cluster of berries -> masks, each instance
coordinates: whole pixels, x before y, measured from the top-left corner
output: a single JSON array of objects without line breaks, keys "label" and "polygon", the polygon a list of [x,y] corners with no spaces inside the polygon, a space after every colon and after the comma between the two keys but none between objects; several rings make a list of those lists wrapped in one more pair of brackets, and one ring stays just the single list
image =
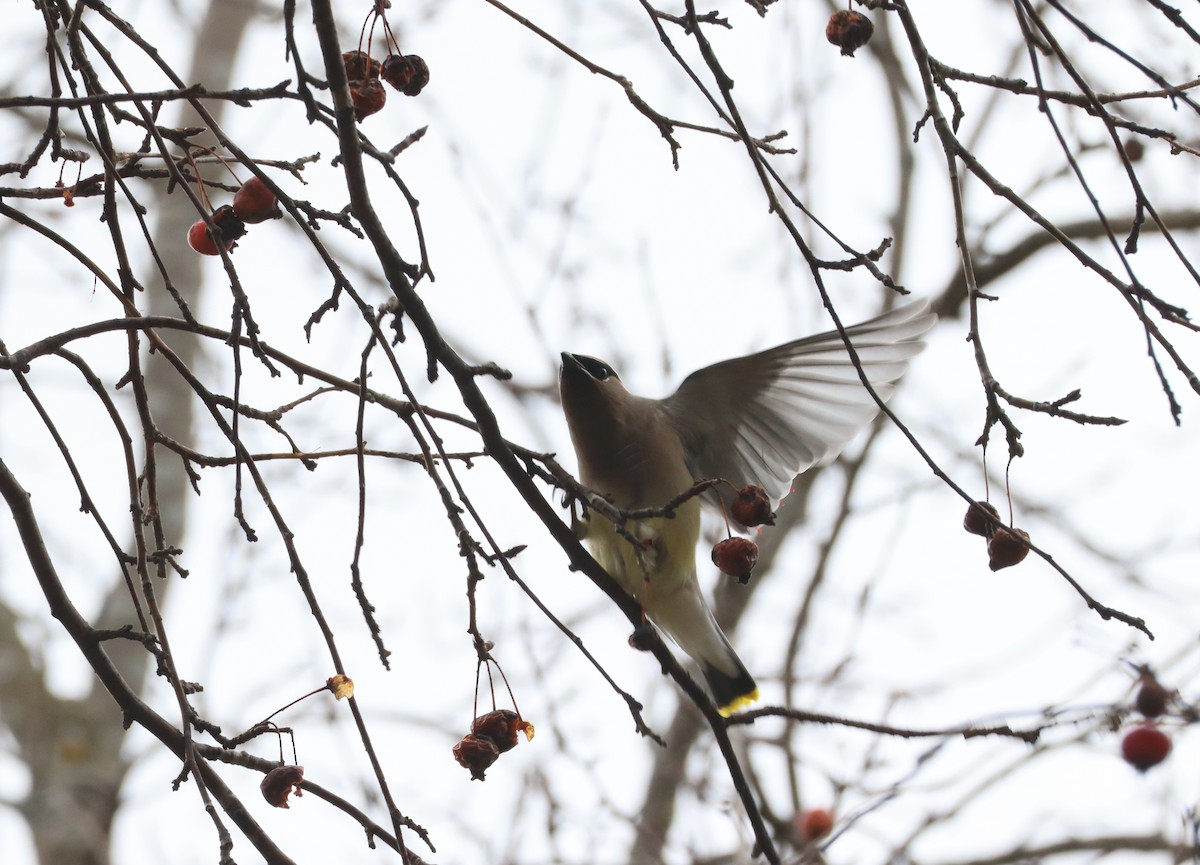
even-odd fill
[{"label": "cluster of berries", "polygon": [[1121,751],[1124,759],[1142,773],[1164,761],[1172,750],[1171,738],[1157,725],[1156,720],[1166,712],[1174,696],[1166,687],[1162,685],[1148,668],[1142,668],[1140,686],[1134,701],[1135,708],[1143,716],[1143,720],[1126,733],[1121,742]]},{"label": "cluster of berries", "polygon": [[361,122],[365,118],[380,111],[386,103],[386,91],[381,82],[385,83],[407,96],[417,96],[431,79],[427,63],[420,56],[391,53],[381,62],[374,60],[360,49],[343,53],[343,62],[357,121]]},{"label": "cluster of berries", "polygon": [[246,226],[281,216],[275,194],[256,175],[242,185],[234,197],[232,204],[215,208],[210,217],[215,228],[210,228],[203,218],[193,223],[187,234],[188,243],[196,252],[207,255],[218,255],[222,247],[228,252],[233,250],[237,241],[246,234]]},{"label": "cluster of berries", "polygon": [[970,505],[964,517],[963,527],[967,532],[985,537],[988,541],[989,566],[992,571],[997,571],[1020,563],[1027,555],[1029,551],[1030,535],[1023,530],[1002,524],[997,509],[991,504],[985,501],[976,501]]},{"label": "cluster of berries", "polygon": [[470,771],[472,780],[485,780],[484,772],[498,759],[499,755],[514,748],[518,742],[518,732],[523,732],[529,741],[534,737],[534,727],[512,710],[493,710],[475,718],[471,725],[470,732],[454,745],[452,752],[457,762]]},{"label": "cluster of berries", "polygon": [[[715,544],[712,551],[712,560],[721,572],[737,578],[741,584],[747,583],[757,562],[759,551],[757,545],[751,540],[741,537],[729,537]],[[742,526],[749,528],[765,525],[774,525],[775,519],[770,500],[763,488],[753,484],[736,489],[729,511],[733,519]]]},{"label": "cluster of berries", "polygon": [[[274,807],[289,809],[289,798],[293,792],[298,797],[303,796],[304,767],[297,763],[283,764],[282,733],[292,734],[290,729],[278,727],[270,722],[271,717],[301,701],[326,691],[332,693],[337,700],[347,699],[354,696],[354,681],[344,674],[337,674],[327,679],[325,685],[294,700],[252,728],[241,740],[261,731],[272,730],[280,736],[280,764],[266,773],[260,784],[260,791],[266,801]],[[295,745],[293,737],[293,757],[295,754]]]}]

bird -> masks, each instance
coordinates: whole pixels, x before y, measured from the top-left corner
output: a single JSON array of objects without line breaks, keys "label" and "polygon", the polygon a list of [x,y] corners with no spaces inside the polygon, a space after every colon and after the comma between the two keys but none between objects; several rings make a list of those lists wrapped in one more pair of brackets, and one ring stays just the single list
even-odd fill
[{"label": "bird", "polygon": [[[865,386],[839,332],[830,331],[708,366],[688,375],[673,394],[659,400],[630,394],[612,366],[596,357],[562,352],[559,379],[561,405],[577,459],[579,483],[623,511],[660,508],[704,479],[722,478],[736,488],[755,483],[776,503],[786,496],[797,474],[835,459],[856,432],[873,419],[880,408]],[[672,514],[625,522],[624,530],[638,541],[638,551],[609,518],[591,511],[579,524],[579,533],[596,560],[630,595],[642,602],[646,616],[697,664],[723,717],[758,700],[757,684],[715,621],[697,580],[696,550],[701,531],[701,502],[695,495],[678,506]],[[925,300],[905,304],[845,330],[868,381],[880,400],[888,400],[937,318]]]}]

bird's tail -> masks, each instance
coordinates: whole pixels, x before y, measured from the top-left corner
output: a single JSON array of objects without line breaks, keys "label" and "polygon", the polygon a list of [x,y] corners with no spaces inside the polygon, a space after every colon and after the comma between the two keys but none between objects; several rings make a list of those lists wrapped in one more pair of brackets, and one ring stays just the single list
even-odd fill
[{"label": "bird's tail", "polygon": [[647,606],[650,617],[682,650],[698,664],[706,680],[721,715],[727,717],[735,711],[757,700],[759,696],[756,683],[720,629],[702,596],[694,578],[677,585],[668,597],[656,596],[651,582],[651,599],[654,603]]},{"label": "bird's tail", "polygon": [[734,672],[731,674],[709,663],[701,662],[701,669],[712,693],[720,714],[724,717],[728,717],[734,712],[759,700],[759,693],[754,679],[726,641],[728,652],[727,660],[732,663]]}]

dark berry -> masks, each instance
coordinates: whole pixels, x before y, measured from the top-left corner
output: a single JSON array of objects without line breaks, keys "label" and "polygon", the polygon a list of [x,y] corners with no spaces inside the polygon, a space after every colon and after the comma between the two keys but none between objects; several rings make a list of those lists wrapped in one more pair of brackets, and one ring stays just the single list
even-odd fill
[{"label": "dark berry", "polygon": [[289,808],[289,795],[294,791],[297,797],[302,796],[303,767],[298,765],[282,765],[273,769],[266,774],[260,784],[260,790],[266,801],[275,807],[282,808]]},{"label": "dark berry", "polygon": [[390,54],[383,62],[380,77],[395,89],[409,96],[417,96],[429,81],[430,75],[428,65],[420,56],[410,55]]},{"label": "dark berry", "polygon": [[342,56],[347,79],[351,81],[377,78],[380,73],[380,63],[370,58],[366,53],[359,50],[345,52]]},{"label": "dark berry", "polygon": [[963,527],[967,532],[985,537],[990,539],[1000,523],[998,511],[994,505],[984,501],[976,501],[969,506],[963,520]]},{"label": "dark berry", "polygon": [[1160,683],[1151,671],[1147,670],[1142,673],[1140,686],[1135,698],[1135,705],[1138,711],[1145,717],[1149,719],[1156,718],[1162,715],[1166,710],[1170,701],[1171,695],[1167,688]]},{"label": "dark berry", "polygon": [[640,651],[649,651],[654,647],[656,639],[656,632],[652,625],[648,623],[644,623],[637,626],[629,636],[628,641],[631,648]]},{"label": "dark berry", "polygon": [[832,15],[827,23],[826,36],[829,42],[841,48],[842,56],[853,56],[854,51],[866,44],[873,34],[874,26],[868,17],[856,11],[840,10]]},{"label": "dark berry", "polygon": [[468,734],[453,747],[452,752],[457,762],[470,771],[472,780],[485,780],[484,772],[498,759],[500,753],[496,744],[489,738]]},{"label": "dark berry", "polygon": [[1144,772],[1166,759],[1172,748],[1171,740],[1163,731],[1153,724],[1148,723],[1137,726],[1125,734],[1121,744],[1122,755],[1125,760],[1140,771]]},{"label": "dark berry", "polygon": [[1020,563],[1027,555],[1029,551],[1029,537],[1028,533],[1020,529],[1001,526],[997,526],[988,544],[989,566],[992,571],[997,571]]}]

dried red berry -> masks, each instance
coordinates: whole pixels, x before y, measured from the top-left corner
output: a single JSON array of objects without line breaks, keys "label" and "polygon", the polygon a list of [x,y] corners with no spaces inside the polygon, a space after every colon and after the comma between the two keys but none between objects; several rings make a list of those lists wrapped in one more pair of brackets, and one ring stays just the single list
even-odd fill
[{"label": "dried red berry", "polygon": [[1138,711],[1145,717],[1150,719],[1159,717],[1165,712],[1171,699],[1171,695],[1167,688],[1160,683],[1151,671],[1144,670],[1141,677],[1141,683],[1135,698],[1135,705]]},{"label": "dried red berry", "polygon": [[829,42],[841,48],[842,56],[853,56],[854,51],[866,44],[873,34],[874,26],[868,17],[856,11],[840,10],[832,15],[827,23],[826,36]]},{"label": "dried red berry", "polygon": [[724,573],[737,578],[741,584],[747,583],[758,558],[758,547],[753,541],[739,537],[732,537],[721,541],[715,545],[712,551],[712,559],[715,565]]},{"label": "dried red berry", "polygon": [[1164,732],[1152,723],[1145,723],[1134,728],[1125,735],[1120,746],[1124,760],[1143,773],[1166,759],[1172,748],[1171,740]]},{"label": "dried red berry", "polygon": [[356,120],[360,122],[367,117],[380,111],[386,102],[386,91],[377,77],[363,80],[351,80],[348,85],[354,107]]},{"label": "dried red berry", "polygon": [[988,544],[989,568],[994,572],[1020,563],[1027,555],[1029,551],[1029,537],[1028,533],[1020,529],[1001,526],[997,526]]},{"label": "dried red berry", "polygon": [[380,77],[394,88],[409,96],[417,96],[430,80],[429,68],[424,59],[417,55],[388,54],[381,67]]},{"label": "dried red berry", "polygon": [[345,73],[348,80],[353,81],[379,77],[381,67],[379,62],[372,59],[364,52],[359,50],[345,52],[342,56]]},{"label": "dried red berry", "polygon": [[819,808],[806,810],[797,816],[794,823],[797,834],[803,841],[808,842],[819,840],[829,834],[834,824],[834,816],[828,809]]},{"label": "dried red berry", "polygon": [[428,65],[424,59],[417,55],[406,55],[413,68],[412,77],[408,85],[403,89],[403,93],[408,96],[417,96],[430,81],[430,71]]},{"label": "dried red berry", "polygon": [[282,808],[289,808],[289,795],[294,791],[297,797],[303,796],[301,786],[304,770],[302,766],[296,765],[282,765],[273,769],[266,774],[260,784],[260,790],[266,801],[275,807]]},{"label": "dried red berry", "polygon": [[970,533],[991,538],[995,530],[1000,524],[998,511],[995,506],[985,501],[976,501],[969,506],[963,520],[963,528]]},{"label": "dried red berry", "polygon": [[528,726],[517,713],[510,710],[494,710],[476,718],[471,725],[471,734],[489,739],[495,743],[500,754],[504,753],[516,746],[519,740],[517,734]]},{"label": "dried red berry", "polygon": [[403,92],[412,79],[414,68],[409,57],[399,54],[389,54],[383,61],[379,77],[385,82],[398,91]]},{"label": "dried red berry", "polygon": [[468,734],[453,747],[452,752],[457,762],[470,771],[472,780],[485,780],[484,773],[498,758],[500,752],[495,742],[488,738]]},{"label": "dried red berry", "polygon": [[775,524],[775,516],[771,508],[771,502],[764,489],[759,486],[751,484],[736,491],[735,495],[730,508],[733,519],[743,526],[750,527]]},{"label": "dried red berry", "polygon": [[261,179],[256,176],[244,183],[235,195],[232,202],[232,210],[245,223],[253,224],[281,216],[276,196]]}]

